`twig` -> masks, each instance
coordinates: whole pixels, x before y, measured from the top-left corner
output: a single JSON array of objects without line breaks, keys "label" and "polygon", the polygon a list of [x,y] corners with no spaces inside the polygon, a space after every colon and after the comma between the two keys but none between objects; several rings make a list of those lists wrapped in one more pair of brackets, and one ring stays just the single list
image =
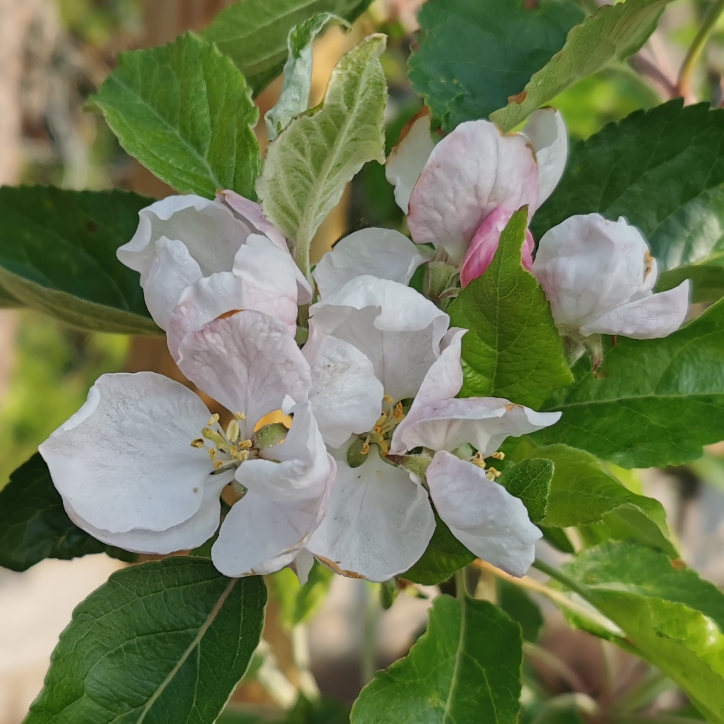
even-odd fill
[{"label": "twig", "polygon": [[716,0],[712,5],[690,47],[680,70],[677,89],[680,95],[684,97],[686,104],[696,102],[696,97],[691,87],[692,79],[697,63],[718,20],[724,9],[724,0]]}]

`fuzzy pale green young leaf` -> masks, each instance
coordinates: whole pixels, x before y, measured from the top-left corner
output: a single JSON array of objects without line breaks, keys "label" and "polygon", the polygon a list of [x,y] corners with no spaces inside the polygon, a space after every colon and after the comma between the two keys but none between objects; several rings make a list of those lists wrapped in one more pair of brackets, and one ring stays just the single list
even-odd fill
[{"label": "fuzzy pale green young leaf", "polygon": [[655,29],[660,17],[670,0],[626,0],[626,2],[602,6],[592,15],[571,30],[562,49],[540,70],[534,74],[524,88],[519,86],[505,108],[496,111],[489,117],[504,131],[512,130],[540,106],[550,102],[557,95],[576,82],[601,70],[616,61],[621,61],[635,53],[641,48]]},{"label": "fuzzy pale green young leaf", "polygon": [[724,594],[679,561],[674,563],[664,555],[631,542],[611,542],[581,553],[563,569],[578,592],[625,632],[628,642],[637,648],[644,657],[678,683],[712,724],[724,723]]},{"label": "fuzzy pale green young leaf", "polygon": [[517,724],[521,689],[522,643],[520,627],[500,609],[489,602],[470,599],[452,599],[446,595],[436,599],[431,610],[427,631],[412,648],[408,656],[377,675],[363,691],[352,709],[351,724],[403,724],[411,722],[430,724],[449,724],[453,722],[489,722],[493,724]]},{"label": "fuzzy pale green young leaf", "polygon": [[215,44],[225,55],[229,56],[244,75],[255,96],[272,80],[280,74],[287,58],[287,42],[290,31],[296,26],[321,13],[333,13],[352,23],[369,5],[372,0],[273,0],[239,0],[216,16],[210,26],[201,32],[201,36],[207,41]]},{"label": "fuzzy pale green young leaf", "polygon": [[535,439],[548,443],[558,442],[582,449],[623,467],[649,467],[683,464],[701,456],[703,446],[721,441],[724,436],[724,368],[721,363],[724,352],[724,299],[686,326],[666,338],[651,340],[634,340],[622,337],[606,350],[603,364],[594,377],[587,360],[581,360],[575,368],[576,380],[575,384],[555,394],[546,404],[546,409],[563,411],[563,417],[556,425],[534,434]]},{"label": "fuzzy pale green young leaf", "polygon": [[482,276],[463,289],[449,310],[452,325],[470,330],[463,339],[462,357],[465,380],[460,396],[496,396],[537,409],[556,390],[573,380],[565,358],[559,334],[554,324],[544,292],[535,279],[521,264],[521,253],[527,222],[527,211],[523,209],[514,215],[501,236],[500,245],[490,266]]},{"label": "fuzzy pale green young leaf", "polygon": [[10,481],[0,491],[0,566],[16,571],[24,571],[44,559],[51,558],[66,560],[91,554],[104,553],[128,562],[137,561],[137,555],[108,546],[98,541],[77,527],[69,518],[65,511],[61,497],[54,486],[47,466],[40,455],[36,454],[10,475]]},{"label": "fuzzy pale green young leaf", "polygon": [[265,214],[290,240],[291,249],[295,259],[305,273],[309,273],[309,249],[314,235],[322,222],[340,199],[346,185],[367,161],[385,162],[383,119],[387,96],[387,87],[380,57],[385,48],[385,35],[372,35],[345,55],[334,69],[323,105],[291,122],[284,132],[269,146],[262,175],[258,180],[257,189]]},{"label": "fuzzy pale green young leaf", "polygon": [[282,92],[276,104],[265,116],[270,141],[274,140],[293,118],[307,111],[312,83],[313,60],[312,49],[315,38],[330,22],[336,21],[348,27],[344,19],[331,13],[321,13],[293,28],[289,35],[288,44],[288,58],[284,68],[284,82]]},{"label": "fuzzy pale green young leaf", "polygon": [[253,129],[258,119],[258,110],[254,104],[244,77],[229,59],[210,43],[189,33],[164,46],[125,53],[120,56],[119,65],[90,100],[90,104],[100,109],[125,150],[159,178],[181,193],[194,193],[211,199],[219,189],[230,189],[248,198],[254,198],[254,185],[261,166],[259,147]]},{"label": "fuzzy pale green young leaf", "polygon": [[45,724],[65,722],[76,724],[108,724],[122,722],[129,724],[177,724],[182,723],[209,724],[217,719],[243,675],[260,640],[267,591],[261,578],[230,579],[220,575],[209,561],[198,558],[176,557],[125,569],[112,575],[108,582],[88,597],[74,612],[71,624],[65,629],[54,652],[43,691],[33,705],[24,724]]},{"label": "fuzzy pale green young leaf", "polygon": [[0,188],[0,283],[11,295],[27,305],[71,324],[91,330],[130,334],[152,334],[160,332],[146,309],[138,274],[122,265],[116,258],[116,250],[133,236],[138,224],[138,212],[152,201],[124,191],[79,192],[39,187]]},{"label": "fuzzy pale green young leaf", "polygon": [[419,47],[410,57],[410,79],[416,92],[424,97],[436,120],[447,131],[452,131],[460,122],[485,118],[506,104],[509,96],[519,92],[534,72],[539,71],[564,44],[568,31],[586,16],[572,0],[541,0],[533,6],[524,0],[429,0],[421,9],[419,17],[420,26]]}]

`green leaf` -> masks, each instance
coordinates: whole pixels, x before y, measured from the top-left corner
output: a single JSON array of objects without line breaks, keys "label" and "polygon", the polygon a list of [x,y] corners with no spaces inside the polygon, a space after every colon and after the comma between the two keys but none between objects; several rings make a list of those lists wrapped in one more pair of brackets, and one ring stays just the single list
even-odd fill
[{"label": "green leaf", "polygon": [[0,309],[9,308],[9,309],[16,308],[20,308],[24,305],[17,299],[10,294],[7,290],[0,286]]},{"label": "green leaf", "polygon": [[193,193],[212,199],[218,189],[231,189],[248,198],[254,198],[254,185],[261,166],[259,148],[253,129],[258,119],[258,110],[251,100],[250,90],[238,69],[212,45],[189,33],[167,45],[120,54],[118,67],[90,100],[91,104],[102,110],[109,125],[125,150],[159,178],[181,193]]},{"label": "green leaf", "polygon": [[272,576],[272,595],[278,602],[280,606],[282,619],[285,625],[291,628],[309,619],[318,609],[326,597],[334,576],[333,572],[315,561],[306,584],[301,585],[295,573],[289,568],[283,569]]},{"label": "green leaf", "polygon": [[618,339],[617,345],[606,350],[603,364],[594,377],[587,361],[583,360],[575,367],[576,383],[552,397],[545,408],[563,410],[562,419],[554,426],[535,434],[535,439],[550,443],[559,442],[583,449],[623,467],[649,467],[682,464],[700,457],[703,446],[721,441],[724,436],[724,368],[720,362],[724,353],[724,299],[682,329],[663,339],[647,340]]},{"label": "green leaf", "polygon": [[724,159],[720,151],[724,138],[724,110],[709,110],[708,104],[683,107],[680,98],[645,112],[635,112],[619,123],[609,125],[587,140],[572,145],[567,173],[555,192],[534,217],[533,230],[536,238],[571,215],[597,212],[612,221],[622,216],[642,230],[648,241],[661,273],[684,265],[707,263],[711,255],[724,252]]},{"label": "green leaf", "polygon": [[384,162],[384,137],[383,118],[387,96],[387,88],[380,57],[385,48],[386,36],[372,35],[345,55],[334,69],[324,103],[318,108],[294,120],[269,147],[262,175],[256,186],[267,217],[291,239],[292,252],[305,273],[309,273],[309,247],[316,231],[331,210],[339,201],[346,185],[366,162],[373,160]]},{"label": "green leaf", "polygon": [[328,12],[342,17],[352,23],[369,5],[372,0],[272,0],[240,0],[216,16],[212,24],[200,34],[204,39],[214,44],[238,66],[256,96],[272,80],[280,74],[286,60],[288,35],[293,28],[317,14]]},{"label": "green leaf", "polygon": [[514,621],[520,624],[524,640],[533,642],[537,641],[544,624],[544,619],[539,606],[523,589],[499,577],[497,581],[498,604],[508,615]]},{"label": "green leaf", "polygon": [[0,188],[0,282],[12,296],[32,307],[71,324],[93,330],[130,334],[161,333],[147,312],[137,273],[123,266],[116,258],[116,249],[131,239],[138,225],[138,212],[152,202],[148,199],[122,191],[81,192],[39,187]]},{"label": "green leaf", "polygon": [[544,519],[548,503],[548,498],[551,484],[554,474],[554,464],[550,459],[540,458],[529,458],[512,467],[508,467],[502,474],[498,481],[508,492],[522,500],[526,507],[531,521],[536,523]]},{"label": "green leaf", "polygon": [[312,84],[313,61],[312,48],[315,39],[328,23],[335,20],[349,27],[344,19],[331,13],[320,13],[292,29],[288,41],[288,58],[284,68],[284,85],[279,99],[276,104],[265,116],[269,137],[269,141],[273,141],[290,122],[294,118],[307,110]]},{"label": "green leaf", "polygon": [[454,573],[475,560],[476,556],[467,549],[452,533],[435,511],[436,528],[424,554],[411,568],[399,577],[407,580],[425,585],[436,585],[449,579]]},{"label": "green leaf", "polygon": [[662,551],[671,556],[678,556],[678,552],[671,539],[667,524],[665,511],[658,501],[632,492],[606,471],[603,465],[593,455],[564,445],[536,446],[528,439],[524,439],[510,455],[511,460],[547,458],[556,467],[551,481],[546,514],[540,523],[547,527],[561,528],[599,525],[599,533],[607,538],[632,539]]},{"label": "green leaf", "polygon": [[706,263],[688,265],[675,268],[661,275],[657,282],[655,291],[657,292],[669,290],[679,285],[686,279],[691,280],[692,286],[691,302],[696,303],[713,303],[724,297],[724,265],[720,265],[723,260],[720,254],[706,259],[707,262],[711,259],[717,263]]},{"label": "green leaf", "polygon": [[484,118],[507,103],[510,96],[519,92],[535,72],[541,69],[564,45],[568,31],[585,17],[581,9],[568,0],[541,0],[533,6],[524,0],[429,0],[421,9],[419,17],[420,27],[419,48],[410,58],[410,79],[416,92],[421,95],[445,130],[450,131],[461,122]]},{"label": "green leaf", "polygon": [[220,575],[209,562],[198,558],[175,557],[118,571],[74,611],[72,622],[62,634],[53,655],[43,691],[33,705],[25,724],[110,724],[114,722],[154,724],[211,723],[217,719],[243,675],[261,636],[266,591],[262,578],[229,579]]},{"label": "green leaf", "polygon": [[535,279],[521,264],[521,254],[527,223],[527,211],[523,209],[514,215],[501,236],[499,247],[490,266],[482,276],[463,289],[449,310],[452,325],[470,330],[463,339],[462,360],[465,380],[460,397],[491,396],[503,398],[537,409],[556,390],[573,380],[565,358],[559,334],[554,324],[544,292]]},{"label": "green leaf", "polygon": [[619,4],[602,6],[592,15],[571,30],[563,47],[545,66],[531,77],[524,89],[520,86],[515,90],[519,95],[510,99],[508,105],[492,114],[491,119],[504,131],[512,130],[540,106],[549,102],[557,95],[576,82],[603,69],[614,61],[621,61],[638,51],[642,47],[654,30],[663,11],[670,0],[627,0]]},{"label": "green leaf", "polygon": [[520,627],[500,609],[488,602],[465,598],[461,600],[442,596],[436,599],[431,610],[428,629],[412,648],[408,656],[392,665],[389,670],[380,672],[362,692],[352,708],[351,724],[404,724],[408,723],[447,724],[454,722],[489,722],[497,724],[517,724],[521,688],[522,644]]},{"label": "green leaf", "polygon": [[672,562],[664,555],[630,542],[606,543],[584,552],[563,569],[576,587],[576,591],[625,631],[628,641],[640,651],[643,656],[678,683],[712,723],[721,724],[724,719],[724,594],[679,562]]},{"label": "green leaf", "polygon": [[36,453],[25,463],[11,474],[9,483],[0,489],[0,566],[16,571],[24,571],[44,559],[51,558],[66,560],[91,554],[104,553],[128,562],[137,560],[137,555],[103,544],[80,529],[71,521],[65,511],[61,497],[52,482],[48,468],[40,454]]}]

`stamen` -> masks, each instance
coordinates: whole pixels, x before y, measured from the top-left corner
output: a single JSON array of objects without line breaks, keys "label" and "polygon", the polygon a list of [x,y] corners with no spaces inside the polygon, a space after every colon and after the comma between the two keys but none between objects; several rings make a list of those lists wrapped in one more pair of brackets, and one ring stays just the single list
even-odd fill
[{"label": "stamen", "polygon": [[370,450],[370,445],[368,441],[365,441],[362,447],[361,452],[364,456],[365,455],[369,454]]},{"label": "stamen", "polygon": [[240,437],[240,428],[239,423],[237,419],[232,419],[229,424],[226,431],[226,436],[229,442],[234,443],[238,441]]},{"label": "stamen", "polygon": [[249,438],[238,443],[238,447],[239,447],[243,450],[250,450],[253,446],[253,442]]},{"label": "stamen", "polygon": [[231,447],[225,439],[222,434],[207,427],[202,429],[202,436],[206,439],[212,442],[222,451],[230,455]]},{"label": "stamen", "polygon": [[223,467],[224,465],[223,461],[219,460],[218,460],[214,462],[213,466],[215,470],[217,470]]},{"label": "stamen", "polygon": [[394,403],[394,399],[390,396],[386,394],[383,397],[383,401],[387,403],[387,404],[391,404]]},{"label": "stamen", "polygon": [[205,447],[205,442],[204,442],[203,438],[200,438],[196,439],[191,442],[191,446],[195,448],[200,449]]},{"label": "stamen", "polygon": [[392,416],[397,420],[402,420],[405,416],[402,403],[398,402],[394,409]]},{"label": "stamen", "polygon": [[486,464],[484,459],[481,453],[477,452],[473,457],[470,462],[475,465],[482,469],[486,469]]},{"label": "stamen", "polygon": [[208,426],[212,426],[218,423],[220,416],[218,413],[214,413],[207,424]]},{"label": "stamen", "polygon": [[208,453],[212,461],[216,460],[217,453],[217,449],[215,448],[208,448]]},{"label": "stamen", "polygon": [[242,421],[246,420],[246,416],[245,413],[241,412],[237,412],[236,414],[235,412],[235,418],[240,421]]},{"label": "stamen", "polygon": [[500,477],[501,473],[496,469],[492,467],[491,466],[486,474],[489,479],[491,480],[495,480],[495,479]]},{"label": "stamen", "polygon": [[502,461],[505,459],[505,455],[503,452],[497,451],[492,454],[492,457],[497,460]]}]

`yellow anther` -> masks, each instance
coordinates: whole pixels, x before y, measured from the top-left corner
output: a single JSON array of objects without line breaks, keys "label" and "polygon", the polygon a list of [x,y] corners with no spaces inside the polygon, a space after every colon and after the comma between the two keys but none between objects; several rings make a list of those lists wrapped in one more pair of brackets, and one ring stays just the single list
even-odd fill
[{"label": "yellow anther", "polygon": [[399,420],[405,417],[402,403],[398,402],[394,409],[392,415],[395,419]]},{"label": "yellow anther", "polygon": [[491,480],[495,480],[495,479],[500,477],[501,473],[496,469],[492,467],[490,467],[487,473],[487,477]]},{"label": "yellow anther", "polygon": [[472,463],[482,469],[484,469],[486,466],[485,460],[480,452],[477,452],[471,460]]},{"label": "yellow anther", "polygon": [[375,425],[374,429],[373,427],[373,432],[381,436],[384,435],[384,428],[380,425]]},{"label": "yellow anther", "polygon": [[377,443],[381,453],[385,456],[387,456],[389,452],[389,442],[385,440],[383,440]]},{"label": "yellow anther", "polygon": [[246,416],[245,413],[241,412],[236,412],[235,415],[236,420],[242,421],[246,420]]},{"label": "yellow anther", "polygon": [[505,459],[505,454],[502,452],[498,451],[494,453],[493,452],[492,457],[495,459],[501,461]]},{"label": "yellow anther", "polygon": [[505,409],[509,412],[515,409],[516,405],[511,403],[505,405]]},{"label": "yellow anther", "polygon": [[242,462],[246,461],[249,457],[248,451],[244,450],[239,450],[234,448],[231,453],[233,459]]},{"label": "yellow anther", "polygon": [[206,439],[212,441],[222,452],[230,453],[231,447],[220,433],[209,428],[204,428],[202,431],[202,436]]},{"label": "yellow anther", "polygon": [[212,415],[212,416],[207,424],[209,425],[207,426],[212,426],[219,422],[220,417],[218,413],[216,413]]},{"label": "yellow anther", "polygon": [[192,447],[200,449],[205,447],[205,443],[203,439],[199,438],[192,441],[191,444]]},{"label": "yellow anther", "polygon": [[238,443],[238,446],[243,450],[248,450],[252,448],[253,444],[252,440],[248,439],[246,439]]},{"label": "yellow anther", "polygon": [[234,419],[229,422],[226,432],[226,436],[229,442],[234,443],[238,441],[240,437],[240,428],[238,420]]},{"label": "yellow anther", "polygon": [[365,442],[363,445],[361,450],[361,454],[365,455],[369,454],[370,450],[370,446],[369,442]]},{"label": "yellow anther", "polygon": [[218,460],[214,462],[213,466],[215,470],[217,470],[223,467],[224,463],[222,462],[224,461]]},{"label": "yellow anther", "polygon": [[217,453],[217,449],[215,448],[208,448],[208,453],[212,461],[216,459]]},{"label": "yellow anther", "polygon": [[391,404],[394,402],[394,398],[386,394],[383,397],[383,401],[389,404]]}]

